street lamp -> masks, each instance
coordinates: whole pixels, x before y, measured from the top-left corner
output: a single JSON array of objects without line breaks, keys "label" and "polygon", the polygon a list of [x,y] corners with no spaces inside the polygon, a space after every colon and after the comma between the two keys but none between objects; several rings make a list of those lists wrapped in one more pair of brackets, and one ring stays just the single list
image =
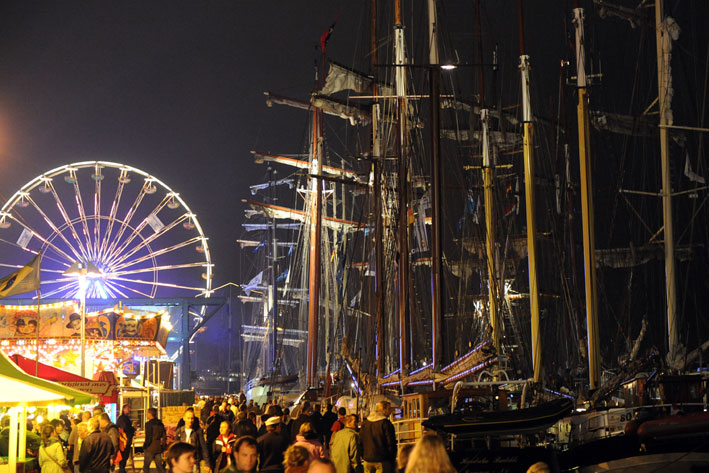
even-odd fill
[{"label": "street lamp", "polygon": [[75,261],[68,269],[63,272],[63,276],[76,278],[79,284],[80,306],[80,313],[81,361],[81,376],[85,378],[85,329],[86,309],[85,305],[86,299],[86,280],[100,277],[102,274],[95,264],[89,261]]}]

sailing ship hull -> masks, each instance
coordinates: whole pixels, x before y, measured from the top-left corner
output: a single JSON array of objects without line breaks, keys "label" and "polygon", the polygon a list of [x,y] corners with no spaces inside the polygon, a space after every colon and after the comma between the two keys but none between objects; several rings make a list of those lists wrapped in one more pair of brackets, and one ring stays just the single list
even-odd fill
[{"label": "sailing ship hull", "polygon": [[567,450],[561,456],[562,471],[571,471],[583,473],[608,472],[647,472],[656,471],[689,472],[709,471],[709,431],[700,433],[662,436],[657,438],[644,440],[635,435],[623,435],[593,442]]},{"label": "sailing ship hull", "polygon": [[497,435],[520,434],[538,432],[546,429],[571,412],[574,406],[573,400],[562,398],[530,408],[496,412],[478,412],[470,414],[451,414],[439,416],[433,416],[423,423],[425,428],[449,434],[454,434],[460,437],[475,437],[491,435]]}]

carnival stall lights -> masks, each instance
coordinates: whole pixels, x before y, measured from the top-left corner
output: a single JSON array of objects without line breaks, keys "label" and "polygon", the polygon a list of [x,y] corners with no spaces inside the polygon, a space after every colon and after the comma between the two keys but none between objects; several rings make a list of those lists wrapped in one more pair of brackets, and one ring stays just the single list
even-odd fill
[{"label": "carnival stall lights", "polygon": [[94,399],[91,395],[56,383],[32,376],[21,369],[6,355],[0,351],[0,403],[3,408],[8,409],[7,413],[10,417],[8,448],[8,458],[1,458],[0,473],[14,473],[23,471],[26,458],[26,432],[28,410],[38,406],[52,406],[57,409],[75,405],[89,404]]},{"label": "carnival stall lights", "polygon": [[[60,303],[40,305],[38,318],[38,306],[0,305],[0,349],[9,354],[17,354],[32,359],[39,357],[39,361],[75,374],[81,374],[81,317],[78,312],[78,306],[73,300]],[[85,319],[85,340],[84,344],[87,378],[93,378],[98,371],[120,371],[123,365],[136,356],[147,357],[164,356],[168,334],[172,327],[166,311],[127,310],[119,304],[115,307],[87,313]]]}]

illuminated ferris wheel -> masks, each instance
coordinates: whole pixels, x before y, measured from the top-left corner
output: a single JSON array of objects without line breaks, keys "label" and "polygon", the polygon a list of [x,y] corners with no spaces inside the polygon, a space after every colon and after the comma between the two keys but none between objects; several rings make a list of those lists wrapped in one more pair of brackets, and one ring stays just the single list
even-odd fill
[{"label": "illuminated ferris wheel", "polygon": [[[179,195],[158,179],[136,168],[112,162],[90,161],[61,166],[33,179],[12,196],[0,211],[0,267],[16,269],[27,263],[33,256],[41,252],[41,298],[76,298],[82,296],[89,298],[191,297],[209,294],[211,289],[212,265],[207,240],[195,215]],[[64,273],[77,264],[96,268],[89,278],[77,278]]]}]

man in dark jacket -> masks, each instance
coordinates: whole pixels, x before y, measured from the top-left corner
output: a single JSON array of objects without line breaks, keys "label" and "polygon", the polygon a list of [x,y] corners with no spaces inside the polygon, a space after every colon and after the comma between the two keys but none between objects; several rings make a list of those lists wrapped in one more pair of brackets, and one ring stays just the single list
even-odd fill
[{"label": "man in dark jacket", "polygon": [[331,429],[333,425],[338,419],[338,415],[332,411],[333,407],[331,403],[327,403],[325,412],[322,416],[321,425],[319,429],[324,437],[324,444],[329,445],[332,434]]},{"label": "man in dark jacket", "polygon": [[288,447],[289,443],[288,439],[281,433],[282,425],[280,416],[273,416],[265,421],[267,433],[257,439],[260,461],[260,472],[282,473],[284,470],[283,462],[284,458],[284,453]]},{"label": "man in dark jacket", "polygon": [[89,420],[89,434],[82,442],[79,455],[79,469],[80,473],[109,473],[111,468],[111,461],[114,456],[113,446],[108,435],[100,431],[99,419],[94,417]]},{"label": "man in dark jacket", "polygon": [[360,432],[360,438],[362,445],[362,454],[364,473],[391,473],[394,471],[397,452],[397,444],[393,424],[387,419],[391,413],[391,407],[389,402],[385,401],[381,401],[376,406],[375,411],[371,413],[363,423]]},{"label": "man in dark jacket", "polygon": [[145,432],[144,455],[144,464],[143,469],[144,473],[150,473],[150,462],[154,461],[158,473],[164,473],[162,453],[167,443],[165,426],[157,417],[157,409],[153,408],[148,408],[147,413],[148,420],[146,423]]},{"label": "man in dark jacket", "polygon": [[204,434],[201,428],[189,428],[189,426],[194,426],[194,412],[190,410],[186,410],[183,416],[184,424],[175,431],[175,440],[188,443],[197,449],[194,454],[195,463],[193,469],[194,473],[201,473],[200,462],[203,460],[209,462],[209,452],[206,446]]},{"label": "man in dark jacket", "polygon": [[316,431],[318,427],[313,418],[313,410],[310,401],[304,401],[301,406],[301,410],[299,415],[296,419],[291,422],[290,429],[290,438],[295,439],[299,432],[301,425],[307,422],[313,427]]},{"label": "man in dark jacket", "polygon": [[244,411],[240,411],[237,415],[237,417],[233,427],[233,432],[237,437],[241,437],[245,435],[249,435],[256,438],[257,431],[256,427],[251,421],[247,419],[247,413]]},{"label": "man in dark jacket", "polygon": [[221,415],[217,407],[215,406],[206,423],[204,429],[206,436],[206,445],[208,446],[209,458],[208,457],[210,468],[214,469],[216,459],[218,455],[214,453],[211,447],[220,434],[220,426],[222,422],[226,420]]},{"label": "man in dark jacket", "polygon": [[104,433],[108,435],[112,443],[114,451],[114,458],[112,458],[112,466],[114,463],[115,455],[119,450],[119,430],[116,424],[112,423],[108,414],[104,412],[102,414],[98,415],[100,430]]},{"label": "man in dark jacket", "polygon": [[119,432],[123,432],[125,434],[126,440],[125,446],[121,445],[120,451],[121,457],[118,469],[118,473],[126,473],[126,464],[130,455],[132,442],[135,433],[135,429],[130,418],[131,411],[131,407],[129,404],[125,404],[122,409],[122,413],[118,418],[116,423],[119,429]]}]

